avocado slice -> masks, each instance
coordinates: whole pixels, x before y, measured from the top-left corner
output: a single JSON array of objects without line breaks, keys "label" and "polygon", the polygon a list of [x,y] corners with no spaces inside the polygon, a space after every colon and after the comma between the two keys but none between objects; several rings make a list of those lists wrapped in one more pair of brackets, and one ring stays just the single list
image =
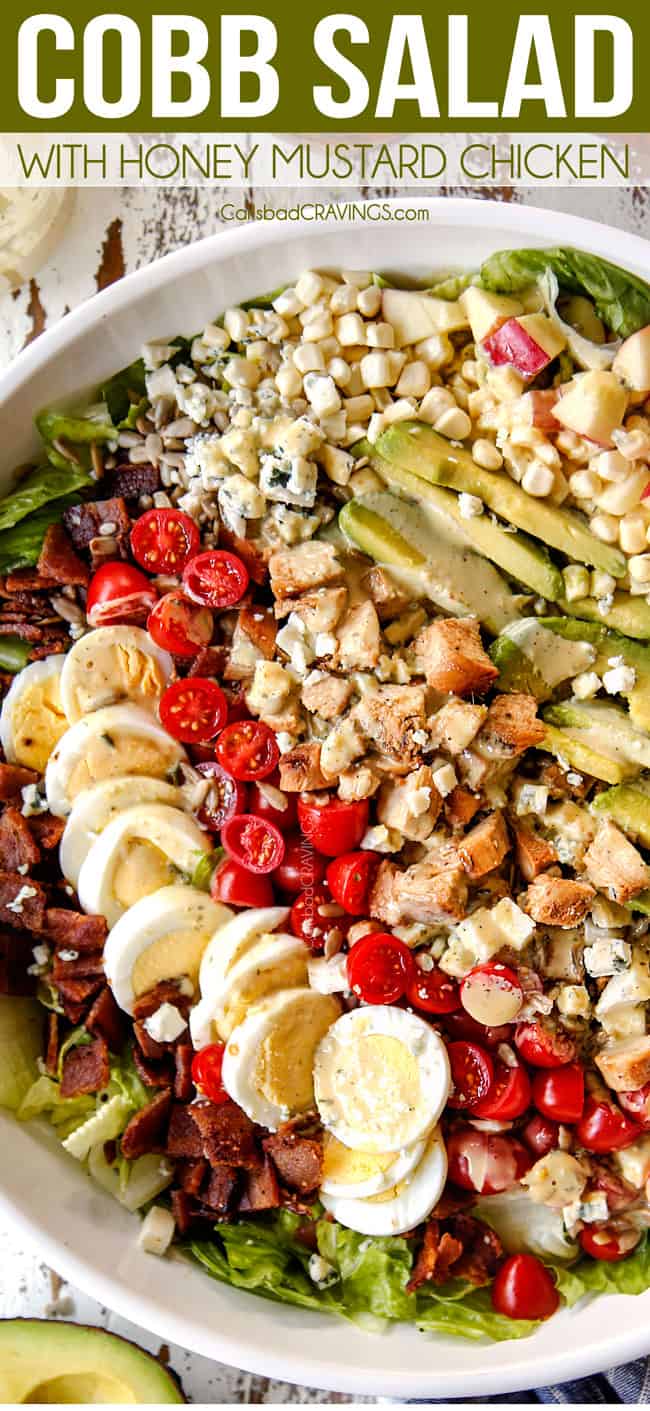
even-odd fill
[{"label": "avocado slice", "polygon": [[556,686],[592,667],[596,656],[595,648],[590,642],[568,636],[563,643],[545,623],[556,619],[541,620],[535,617],[524,617],[507,627],[490,649],[490,653],[500,672],[499,688],[507,690],[527,690],[540,701],[551,699]]},{"label": "avocado slice", "polygon": [[635,775],[645,768],[650,768],[650,738],[646,732],[637,728],[632,722],[627,712],[615,705],[599,701],[588,702],[572,699],[545,707],[543,713],[544,719],[550,724],[568,729],[573,735],[604,756],[617,760],[625,768],[620,780]]},{"label": "avocado slice", "polygon": [[476,465],[468,451],[456,446],[423,423],[405,421],[392,426],[378,438],[376,449],[383,458],[435,484],[477,495],[496,513],[513,524],[577,561],[585,563],[619,578],[625,575],[627,568],[625,556],[618,550],[597,540],[578,515],[528,495],[522,488],[505,476],[481,469]]},{"label": "avocado slice", "polygon": [[153,1356],[131,1342],[99,1328],[33,1319],[0,1319],[0,1399],[7,1404],[41,1403],[68,1404],[116,1403],[163,1404],[183,1404],[185,1399],[174,1375]]},{"label": "avocado slice", "polygon": [[609,669],[611,657],[622,657],[625,664],[634,668],[636,676],[635,683],[631,690],[623,693],[627,698],[630,716],[634,724],[643,729],[650,729],[650,647],[596,622],[583,622],[572,618],[550,617],[538,619],[541,624],[566,640],[592,643],[596,650],[594,669],[600,674]]},{"label": "avocado slice", "polygon": [[454,615],[475,615],[495,634],[518,616],[519,602],[492,565],[469,550],[458,533],[452,534],[422,507],[417,508],[387,492],[378,492],[361,500],[348,501],[339,513],[339,528],[346,538],[375,561],[407,574],[407,587],[415,597],[428,598],[444,611]]},{"label": "avocado slice", "polygon": [[446,524],[462,537],[465,543],[493,562],[511,577],[553,603],[562,595],[564,585],[560,571],[552,562],[547,550],[521,532],[508,530],[485,514],[467,519],[461,515],[457,495],[450,491],[436,486],[400,466],[388,463],[371,448],[371,466],[385,479],[390,487],[401,490],[418,502],[425,503],[435,512],[444,530]]},{"label": "avocado slice", "polygon": [[627,834],[634,838],[646,848],[650,848],[650,791],[636,784],[622,784],[602,792],[592,801],[591,811],[597,815],[607,817],[617,824]]},{"label": "avocado slice", "polygon": [[622,782],[630,771],[618,762],[597,752],[583,740],[571,735],[565,730],[557,728],[546,721],[546,732],[544,740],[535,747],[552,754],[580,773],[590,775],[613,785]]},{"label": "avocado slice", "polygon": [[624,592],[618,592],[613,595],[612,606],[601,612],[598,600],[591,598],[575,600],[570,603],[562,598],[558,600],[559,606],[570,615],[580,619],[597,622],[631,638],[650,641],[650,606],[643,597],[634,597]]}]

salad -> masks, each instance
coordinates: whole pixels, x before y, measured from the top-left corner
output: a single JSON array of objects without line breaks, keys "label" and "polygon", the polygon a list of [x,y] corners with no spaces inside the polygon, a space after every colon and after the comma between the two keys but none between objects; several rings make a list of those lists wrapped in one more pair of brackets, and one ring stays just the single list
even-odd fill
[{"label": "salad", "polygon": [[70,1158],[141,1220],[138,1240],[153,1255],[174,1248],[218,1279],[261,1295],[354,1318],[375,1329],[394,1319],[472,1338],[517,1338],[589,1292],[639,1293],[650,1286],[650,941],[650,287],[638,278],[577,249],[497,252],[477,272],[424,289],[394,287],[372,272],[302,273],[293,285],[229,310],[194,337],[152,342],[76,413],[47,408],[35,417],[44,450],[0,503],[0,800],[0,1101],[21,1120],[48,1119]]}]

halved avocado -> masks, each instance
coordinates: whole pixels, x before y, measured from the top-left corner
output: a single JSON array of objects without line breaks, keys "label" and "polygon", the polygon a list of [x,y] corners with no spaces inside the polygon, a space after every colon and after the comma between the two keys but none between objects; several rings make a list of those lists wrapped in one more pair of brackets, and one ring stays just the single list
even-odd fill
[{"label": "halved avocado", "polygon": [[392,426],[378,438],[376,450],[384,459],[435,484],[476,495],[497,514],[507,521],[562,552],[570,558],[602,570],[616,578],[624,577],[628,562],[619,550],[603,543],[594,536],[580,516],[528,495],[521,487],[504,476],[482,469],[476,465],[468,451],[455,445],[421,422],[402,422]]},{"label": "halved avocado", "polygon": [[542,625],[566,640],[587,642],[594,646],[597,653],[593,668],[600,674],[609,669],[612,657],[622,657],[625,665],[633,667],[635,672],[635,683],[631,690],[622,693],[627,697],[631,720],[640,728],[650,729],[650,647],[617,631],[612,630],[601,622],[583,622],[573,618],[554,617],[538,619]]},{"label": "halved avocado", "polygon": [[576,771],[602,780],[613,785],[620,783],[630,775],[630,767],[596,751],[582,739],[578,739],[566,731],[547,722],[544,740],[535,747],[541,750],[550,753]]},{"label": "halved avocado", "polygon": [[570,602],[560,599],[559,604],[565,612],[577,618],[599,623],[631,638],[650,641],[650,606],[644,597],[634,597],[624,592],[614,593],[611,606],[601,612],[600,600],[589,598],[581,599]]},{"label": "halved avocado", "polygon": [[489,654],[499,673],[498,687],[500,691],[511,692],[523,692],[534,696],[539,701],[552,699],[553,692],[536,669],[533,662],[507,634],[501,634],[489,647]]},{"label": "halved avocado", "polygon": [[0,1400],[7,1404],[181,1404],[186,1400],[175,1376],[153,1356],[134,1344],[102,1329],[64,1322],[52,1322],[34,1319],[0,1319]]},{"label": "halved avocado", "polygon": [[519,621],[508,626],[490,648],[490,654],[500,673],[499,688],[508,691],[527,691],[541,701],[553,698],[555,687],[589,669],[593,666],[596,654],[594,645],[577,634],[557,634],[546,624],[559,619],[541,619],[534,617],[522,617]]},{"label": "halved avocado", "polygon": [[387,519],[359,500],[353,500],[346,503],[339,512],[338,521],[340,529],[347,538],[371,558],[386,565],[408,569],[418,569],[426,564],[425,555],[407,541]]},{"label": "halved avocado", "polygon": [[647,732],[636,727],[625,710],[619,706],[602,701],[584,701],[572,699],[544,708],[544,717],[549,723],[569,728],[573,733],[580,732],[580,736],[595,749],[628,763],[637,774],[642,769],[650,768],[650,739]]}]

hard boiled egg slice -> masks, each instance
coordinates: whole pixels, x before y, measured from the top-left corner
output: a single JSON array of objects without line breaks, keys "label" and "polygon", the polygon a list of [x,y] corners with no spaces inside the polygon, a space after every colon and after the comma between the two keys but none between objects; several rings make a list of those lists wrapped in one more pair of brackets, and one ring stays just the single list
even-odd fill
[{"label": "hard boiled egg slice", "polygon": [[129,703],[109,706],[78,721],[62,735],[48,763],[45,778],[48,807],[56,816],[67,817],[77,796],[83,791],[99,781],[126,775],[147,776],[168,781],[185,755],[183,748],[156,722],[148,711]]},{"label": "hard boiled egg slice", "polygon": [[225,1048],[222,1072],[223,1085],[234,1101],[240,1105],[252,1120],[274,1131],[290,1117],[309,1110],[314,1102],[312,1071],[315,1049],[340,1013],[339,1003],[333,997],[320,995],[308,989],[299,988],[279,992],[257,1006],[230,1036]]},{"label": "hard boiled egg slice", "polygon": [[410,1174],[382,1193],[362,1199],[331,1195],[321,1189],[321,1199],[324,1206],[340,1224],[361,1234],[373,1236],[384,1236],[404,1234],[425,1220],[437,1204],[445,1185],[447,1173],[447,1155],[440,1131],[437,1127],[430,1136],[420,1162]]},{"label": "hard boiled egg slice", "polygon": [[17,674],[4,700],[0,717],[0,740],[7,761],[44,773],[49,758],[58,742],[69,726],[61,701],[61,680],[65,654],[56,654],[30,664]]},{"label": "hard boiled egg slice", "polygon": [[251,909],[237,914],[215,933],[204,953],[201,965],[199,979],[203,999],[216,999],[222,990],[226,974],[243,956],[247,950],[259,940],[262,935],[272,932],[285,921],[290,912],[288,907],[268,907]]},{"label": "hard boiled egg slice", "polygon": [[427,1143],[423,1140],[399,1153],[362,1153],[343,1146],[332,1134],[326,1131],[324,1135],[323,1164],[321,1191],[330,1196],[359,1199],[380,1194],[410,1176],[421,1160]]},{"label": "hard boiled egg slice", "polygon": [[450,1071],[446,1048],[438,1033],[418,1016],[391,1005],[364,1006],[341,1016],[320,1044],[315,1056],[314,1082],[316,1101],[324,1125],[347,1147],[366,1153],[399,1152],[425,1137],[436,1123],[446,1103],[450,1089]]},{"label": "hard boiled egg slice", "polygon": [[78,892],[80,903],[86,912],[105,916],[109,927],[113,927],[125,911],[141,899],[178,880],[181,873],[188,882],[194,873],[198,860],[210,847],[207,836],[188,814],[164,804],[145,804],[128,809],[110,822],[91,847],[79,873]]},{"label": "hard boiled egg slice", "polygon": [[120,1007],[131,1015],[136,999],[163,980],[187,979],[195,991],[202,953],[215,929],[232,915],[228,908],[193,888],[177,883],[140,900],[124,914],[110,932],[104,948],[104,966],[107,980]]},{"label": "hard boiled egg slice", "polygon": [[96,710],[120,701],[128,701],[154,712],[173,671],[173,658],[156,645],[144,629],[136,626],[116,625],[97,628],[81,637],[66,655],[61,680],[61,697],[65,713],[71,724]]},{"label": "hard boiled egg slice", "polygon": [[242,1023],[251,1007],[272,993],[306,984],[308,951],[304,943],[293,935],[263,935],[227,973],[221,993],[203,1000],[192,1016],[191,1031],[195,1047],[201,1047],[217,1038],[226,1040],[237,1025]]},{"label": "hard boiled egg slice", "polygon": [[182,809],[183,797],[180,789],[159,779],[137,776],[126,776],[121,778],[104,780],[88,789],[78,796],[69,815],[60,845],[59,860],[63,876],[77,888],[80,871],[91,847],[105,827],[125,810],[139,804],[160,803]]}]

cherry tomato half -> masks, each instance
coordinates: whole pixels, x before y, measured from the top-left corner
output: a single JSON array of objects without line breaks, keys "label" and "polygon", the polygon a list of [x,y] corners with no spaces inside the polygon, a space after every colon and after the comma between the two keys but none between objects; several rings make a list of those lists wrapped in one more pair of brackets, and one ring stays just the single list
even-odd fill
[{"label": "cherry tomato half", "polygon": [[274,824],[269,821],[250,814],[236,814],[225,823],[221,831],[221,842],[230,857],[251,872],[259,874],[268,874],[280,865],[285,851],[285,843],[281,834]]},{"label": "cherry tomato half", "polygon": [[274,905],[274,893],[270,878],[266,875],[252,873],[231,858],[228,858],[217,867],[213,877],[211,887],[212,898],[225,904],[243,907],[268,907]]},{"label": "cherry tomato half", "polygon": [[497,1063],[494,1073],[493,1083],[486,1097],[472,1105],[472,1115],[484,1119],[499,1121],[511,1121],[523,1115],[531,1104],[531,1083],[525,1068],[521,1065],[511,1067],[502,1063]]},{"label": "cherry tomato half", "polygon": [[586,1226],[578,1235],[579,1242],[584,1252],[593,1258],[608,1262],[616,1262],[627,1257],[640,1241],[641,1231],[626,1231],[624,1236],[606,1226],[597,1228]]},{"label": "cherry tomato half", "polygon": [[210,781],[210,790],[197,812],[197,818],[200,824],[212,832],[218,832],[233,815],[247,812],[247,791],[246,786],[233,779],[216,760],[210,759],[195,764],[196,771]]},{"label": "cherry tomato half", "polygon": [[523,992],[516,973],[509,967],[497,962],[491,962],[474,967],[463,979],[460,988],[461,1005],[478,1023],[498,1025],[514,1021],[523,1004]]},{"label": "cherry tomato half", "polygon": [[492,1059],[488,1051],[475,1044],[465,1041],[457,1041],[449,1044],[447,1049],[451,1070],[453,1090],[448,1100],[448,1105],[454,1108],[473,1108],[475,1103],[487,1097],[492,1085],[494,1076],[494,1067]]},{"label": "cherry tomato half", "polygon": [[188,515],[175,508],[154,508],[141,515],[134,525],[130,540],[133,556],[138,564],[152,574],[180,574],[189,558],[198,551],[200,540],[199,528]]},{"label": "cherry tomato half", "polygon": [[369,890],[380,860],[377,854],[370,851],[355,851],[338,856],[327,866],[327,881],[334,899],[351,915],[362,915],[367,912],[367,902]]},{"label": "cherry tomato half", "polygon": [[558,1146],[559,1130],[559,1124],[539,1114],[534,1114],[521,1130],[520,1135],[522,1140],[536,1158],[547,1154]]},{"label": "cherry tomato half", "polygon": [[447,1146],[450,1181],[464,1189],[487,1195],[497,1194],[510,1189],[517,1183],[530,1167],[532,1163],[530,1155],[516,1138],[504,1135],[481,1132],[462,1125],[448,1135]]},{"label": "cherry tomato half", "polygon": [[198,1091],[216,1104],[221,1104],[229,1101],[229,1095],[223,1086],[221,1075],[225,1044],[217,1042],[208,1045],[194,1054],[192,1062],[191,1071],[193,1081]]},{"label": "cherry tomato half", "polygon": [[560,1299],[551,1274],[536,1256],[528,1253],[519,1253],[507,1257],[497,1273],[491,1291],[492,1305],[497,1312],[512,1319],[539,1320],[549,1318],[558,1310]]},{"label": "cherry tomato half", "polygon": [[207,678],[189,677],[172,683],[166,689],[160,702],[159,713],[162,725],[176,739],[184,743],[206,743],[214,739],[224,725],[227,714],[227,703],[224,693],[217,683]]},{"label": "cherry tomato half", "polygon": [[325,877],[326,859],[317,852],[301,833],[295,833],[285,839],[285,852],[284,857],[274,876],[274,880],[278,888],[292,897],[304,890],[320,884]]},{"label": "cherry tomato half", "polygon": [[559,1122],[573,1124],[579,1120],[583,1111],[585,1095],[584,1073],[580,1064],[574,1062],[555,1069],[541,1069],[535,1073],[532,1085],[532,1096],[535,1107],[545,1116]]},{"label": "cherry tomato half", "polygon": [[292,905],[290,916],[290,926],[291,932],[305,942],[314,953],[322,951],[329,938],[337,931],[344,938],[352,919],[342,914],[340,906],[334,902],[327,888],[310,886],[298,895]]},{"label": "cherry tomato half", "polygon": [[612,1103],[589,1095],[586,1100],[581,1118],[577,1124],[575,1134],[578,1142],[588,1150],[599,1154],[611,1152],[632,1144],[641,1135],[641,1128]]},{"label": "cherry tomato half", "polygon": [[284,832],[295,827],[297,816],[296,795],[291,793],[285,793],[274,784],[270,778],[258,784],[252,784],[250,791],[250,811],[272,822]]},{"label": "cherry tomato half", "polygon": [[643,1087],[632,1091],[621,1092],[617,1093],[618,1100],[622,1107],[639,1125],[645,1131],[650,1131],[650,1082]]},{"label": "cherry tomato half", "polygon": [[193,601],[215,609],[222,609],[232,607],[245,595],[249,582],[249,572],[242,560],[236,555],[225,550],[216,549],[203,552],[190,559],[183,570],[183,585],[186,592]]},{"label": "cherry tomato half", "polygon": [[377,932],[366,935],[353,946],[347,957],[347,971],[350,990],[367,1004],[393,1004],[405,994],[411,977],[413,966],[412,955],[405,943],[388,933]]},{"label": "cherry tomato half", "polygon": [[478,1023],[465,1011],[460,1007],[457,1011],[446,1016],[444,1022],[445,1034],[450,1039],[462,1039],[477,1043],[491,1049],[496,1047],[501,1043],[509,1043],[512,1039],[512,1026],[508,1025],[492,1026],[486,1026]]},{"label": "cherry tomato half", "polygon": [[298,799],[298,819],[300,828],[317,850],[330,857],[336,857],[357,849],[367,827],[369,809],[367,799],[348,803],[334,796],[324,803],[318,803],[313,795],[301,795]]},{"label": "cherry tomato half", "polygon": [[176,590],[165,594],[155,605],[147,621],[147,629],[155,643],[175,655],[189,658],[197,655],[198,651],[210,643],[214,627],[212,615],[207,608],[198,607]]},{"label": "cherry tomato half", "polygon": [[573,1061],[576,1055],[576,1045],[568,1035],[558,1031],[544,1028],[539,1022],[532,1021],[518,1024],[515,1033],[515,1044],[523,1059],[534,1067],[547,1068],[557,1068]]},{"label": "cherry tomato half", "polygon": [[279,751],[275,735],[271,729],[260,721],[250,719],[227,724],[219,736],[216,746],[216,757],[223,767],[236,779],[243,781],[254,781],[268,776],[276,767],[279,757]]},{"label": "cherry tomato half", "polygon": [[458,1009],[460,1005],[460,998],[456,982],[441,970],[435,967],[429,970],[422,969],[415,959],[407,991],[407,998],[410,1005],[426,1013],[439,1015],[448,1014]]},{"label": "cherry tomato half", "polygon": [[157,601],[158,595],[152,583],[137,569],[126,563],[112,561],[102,565],[91,578],[87,592],[86,613],[88,621],[93,628],[122,623],[136,623],[145,621]]}]

